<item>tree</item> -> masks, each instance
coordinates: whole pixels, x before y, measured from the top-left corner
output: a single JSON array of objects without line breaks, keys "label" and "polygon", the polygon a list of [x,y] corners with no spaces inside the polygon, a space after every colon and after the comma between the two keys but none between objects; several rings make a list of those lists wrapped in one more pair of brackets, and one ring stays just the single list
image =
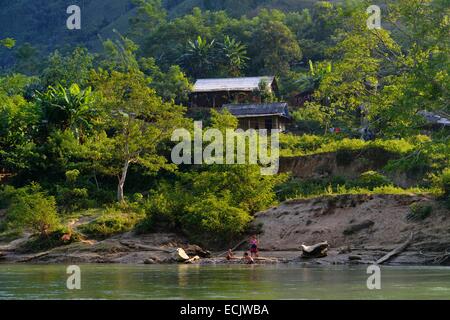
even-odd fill
[{"label": "tree", "polygon": [[0,169],[18,173],[33,164],[27,160],[33,157],[36,145],[33,140],[39,131],[41,115],[40,111],[35,104],[28,101],[23,97],[28,86],[36,82],[36,78],[26,76],[18,74],[14,74],[0,78]]},{"label": "tree", "polygon": [[273,75],[282,75],[288,72],[292,63],[301,59],[302,53],[299,45],[292,31],[285,25],[284,20],[285,16],[281,12],[276,10],[270,11],[263,9],[257,19],[257,24],[253,33],[251,48],[253,68],[257,70],[263,70],[263,72]]},{"label": "tree", "polygon": [[208,41],[200,36],[199,35],[195,41],[189,40],[188,42],[187,51],[182,57],[183,64],[186,70],[188,70],[191,75],[196,78],[203,77],[207,77],[213,69],[215,62],[216,55],[215,48],[215,40]]},{"label": "tree", "polygon": [[170,169],[174,167],[166,162],[166,158],[159,154],[158,146],[171,135],[173,129],[183,125],[183,109],[170,102],[164,102],[156,94],[154,90],[148,87],[149,80],[139,71],[124,73],[113,71],[111,73],[99,72],[94,75],[95,86],[102,97],[101,105],[105,112],[106,121],[104,130],[107,134],[107,138],[102,139],[111,146],[111,158],[102,159],[103,171],[118,178],[117,199],[121,202],[125,201],[124,188],[130,165],[136,164],[141,166],[149,174],[153,173],[162,168]]},{"label": "tree", "polygon": [[275,102],[277,99],[274,93],[269,84],[266,80],[261,80],[259,84],[258,83],[258,88],[254,93],[255,96],[259,96],[260,99],[262,103],[266,103]]},{"label": "tree", "polygon": [[[384,66],[382,63],[387,53],[399,53],[400,48],[390,36],[386,30],[377,30],[377,34],[367,29],[366,22],[367,17],[362,4],[359,10],[354,10],[345,21],[343,28],[336,36],[339,40],[338,44],[327,50],[328,59],[333,61],[332,68],[323,63],[315,66],[311,64],[311,78],[316,89],[313,96],[313,101],[306,104],[306,108],[311,110],[310,114],[321,114],[316,119],[322,119],[326,130],[333,125],[350,129],[358,128],[361,124],[361,119],[358,110],[364,110],[371,109],[374,104],[374,99],[378,94],[381,80],[380,76]],[[302,112],[304,116],[308,112]]]},{"label": "tree", "polygon": [[134,72],[139,70],[139,65],[135,54],[138,49],[138,45],[129,38],[125,37],[115,30],[113,30],[117,37],[114,41],[110,39],[103,42],[104,51],[101,57],[100,67],[101,67],[107,70],[113,70],[121,72]]},{"label": "tree", "polygon": [[92,129],[92,119],[98,115],[94,105],[95,98],[90,87],[82,91],[77,84],[72,84],[70,88],[66,88],[61,85],[54,87],[50,86],[46,92],[38,92],[36,96],[36,100],[44,114],[44,117],[49,125],[64,130],[69,128],[80,142],[84,139],[85,132]]},{"label": "tree", "polygon": [[154,31],[161,25],[165,23],[166,21],[167,12],[163,8],[161,0],[131,0],[136,5],[137,9],[137,14],[130,19],[131,31],[132,37],[137,39],[143,37],[144,35]]},{"label": "tree", "polygon": [[166,102],[173,101],[180,103],[187,102],[191,91],[192,86],[187,77],[180,67],[176,65],[171,66],[167,72],[163,72],[156,63],[155,58],[141,58],[140,65],[142,71],[151,78],[150,86],[155,89],[158,95]]},{"label": "tree", "polygon": [[75,83],[83,87],[87,84],[90,72],[93,67],[94,56],[88,52],[88,49],[77,47],[69,54],[63,55],[58,51],[56,51],[49,56],[47,66],[43,71],[41,76],[43,85],[46,89],[49,86],[54,86],[58,84],[68,87]]},{"label": "tree", "polygon": [[223,56],[224,66],[226,70],[228,75],[232,77],[237,77],[241,75],[242,71],[247,65],[248,60],[246,46],[240,42],[235,40],[234,38],[230,38],[229,36],[225,36],[223,43],[220,44]]},{"label": "tree", "polygon": [[[371,111],[370,117],[376,121],[377,128],[387,136],[417,133],[420,129],[424,119],[416,113],[421,110],[449,112],[450,74],[449,70],[450,48],[448,40],[448,34],[450,10],[446,1],[418,0],[403,0],[389,4],[386,19],[392,26],[393,36],[401,47],[401,52],[387,52],[385,60],[389,66],[395,65],[383,72],[384,82],[379,96],[376,100],[377,105]],[[374,34],[378,35],[379,31],[374,29]]]},{"label": "tree", "polygon": [[30,76],[33,75],[37,75],[41,71],[42,65],[39,60],[39,53],[37,48],[28,43],[22,45],[15,48],[15,53],[16,63],[13,69],[15,72],[25,74]]}]

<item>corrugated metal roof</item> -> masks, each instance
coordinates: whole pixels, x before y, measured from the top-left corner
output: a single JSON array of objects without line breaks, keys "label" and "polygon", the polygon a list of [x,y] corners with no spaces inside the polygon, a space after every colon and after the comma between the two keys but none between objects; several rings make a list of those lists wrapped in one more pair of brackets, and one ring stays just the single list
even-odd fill
[{"label": "corrugated metal roof", "polygon": [[232,104],[224,105],[223,109],[226,109],[232,114],[238,118],[250,117],[257,116],[271,116],[276,115],[288,118],[290,118],[288,108],[288,104],[284,102],[279,103],[273,103],[251,104]]},{"label": "corrugated metal roof", "polygon": [[273,76],[263,76],[261,77],[256,77],[234,78],[208,79],[198,79],[194,85],[193,92],[203,92],[226,91],[252,91],[259,88],[260,81],[267,81],[268,85],[272,85],[274,78]]}]

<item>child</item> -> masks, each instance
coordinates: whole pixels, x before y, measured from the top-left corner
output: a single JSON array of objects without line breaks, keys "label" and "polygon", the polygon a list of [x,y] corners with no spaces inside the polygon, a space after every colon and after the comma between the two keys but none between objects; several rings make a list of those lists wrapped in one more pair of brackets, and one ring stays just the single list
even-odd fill
[{"label": "child", "polygon": [[251,257],[258,257],[258,241],[256,235],[253,235],[250,239],[250,249]]},{"label": "child", "polygon": [[244,263],[249,264],[254,264],[254,259],[250,256],[249,256],[248,252],[245,252],[243,257]]},{"label": "child", "polygon": [[229,249],[227,253],[226,259],[229,260],[236,259],[231,249]]}]

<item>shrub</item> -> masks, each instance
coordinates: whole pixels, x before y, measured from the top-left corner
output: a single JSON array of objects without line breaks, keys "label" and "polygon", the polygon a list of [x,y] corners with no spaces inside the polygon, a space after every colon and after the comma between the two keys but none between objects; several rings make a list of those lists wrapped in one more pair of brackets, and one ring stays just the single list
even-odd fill
[{"label": "shrub", "polygon": [[443,171],[441,176],[442,188],[445,196],[449,197],[450,195],[450,168],[448,168]]},{"label": "shrub", "polygon": [[357,181],[357,185],[360,187],[367,188],[371,190],[377,187],[386,186],[391,185],[392,182],[386,177],[383,175],[375,171],[368,171],[366,172],[361,174],[358,180]]},{"label": "shrub", "polygon": [[427,218],[432,212],[432,206],[428,204],[418,203],[413,203],[410,207],[410,211],[407,215],[407,220],[414,221],[421,221]]},{"label": "shrub", "polygon": [[140,221],[136,227],[136,232],[141,233],[153,232],[159,229],[171,230],[175,228],[177,223],[178,217],[180,215],[184,212],[186,205],[192,201],[191,195],[177,184],[173,185],[163,181],[155,190],[151,190],[147,198],[143,203],[143,208],[145,211],[145,218],[141,221]]},{"label": "shrub", "polygon": [[59,219],[56,208],[56,202],[54,197],[46,195],[38,184],[32,184],[31,186],[17,189],[10,199],[10,205],[7,211],[7,219],[9,224],[19,227],[29,228],[43,235],[48,235],[48,233],[56,229],[59,225]]},{"label": "shrub", "polygon": [[116,195],[115,191],[111,191],[102,189],[97,190],[97,189],[90,191],[90,197],[95,201],[97,206],[99,206],[105,204],[110,204],[115,202],[116,200]]},{"label": "shrub", "polygon": [[326,137],[306,134],[299,136],[291,134],[280,134],[280,147],[282,156],[295,156],[304,155],[310,152],[313,152],[330,140]]},{"label": "shrub", "polygon": [[15,188],[12,186],[7,185],[5,186],[0,187],[0,209],[4,209],[8,208],[11,204],[13,198],[16,197],[19,191]]},{"label": "shrub", "polygon": [[82,232],[94,237],[103,238],[130,231],[135,227],[137,223],[143,219],[144,215],[142,211],[135,211],[134,208],[126,207],[126,208],[120,205],[108,208],[103,212],[101,216],[86,225],[79,228]]},{"label": "shrub", "polygon": [[219,198],[211,195],[194,203],[187,208],[187,212],[181,219],[183,230],[193,239],[201,241],[206,239],[216,241],[225,239],[230,240],[243,232],[252,218],[248,213],[241,209],[231,206],[227,198]]},{"label": "shrub", "polygon": [[65,187],[57,186],[56,191],[56,198],[58,206],[64,211],[71,212],[95,206],[95,201],[89,199],[89,194],[87,188],[69,188]]},{"label": "shrub", "polygon": [[447,207],[450,208],[450,168],[445,168],[440,175],[435,175],[432,177],[433,183],[436,188],[440,190],[440,192],[439,192]]},{"label": "shrub", "polygon": [[409,140],[402,139],[366,141],[359,139],[341,138],[334,136],[326,136],[304,135],[298,136],[287,134],[280,136],[280,140],[281,156],[299,156],[324,153],[332,152],[345,151],[349,154],[353,151],[358,151],[374,149],[381,150],[393,154],[403,155],[413,151],[419,141],[417,137],[414,137]]}]

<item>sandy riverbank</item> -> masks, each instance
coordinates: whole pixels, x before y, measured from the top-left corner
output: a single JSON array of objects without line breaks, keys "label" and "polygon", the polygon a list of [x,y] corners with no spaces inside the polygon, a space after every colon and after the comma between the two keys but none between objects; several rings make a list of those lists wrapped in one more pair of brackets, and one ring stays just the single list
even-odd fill
[{"label": "sandy riverbank", "polygon": [[[291,263],[327,265],[336,264],[371,264],[399,246],[413,233],[413,240],[408,247],[399,254],[392,257],[386,264],[419,265],[450,265],[450,256],[446,253],[450,246],[450,212],[430,197],[413,195],[345,195],[334,197],[323,197],[312,199],[287,201],[278,206],[257,214],[253,223],[261,229],[259,237],[261,250],[260,256],[266,258],[256,263]],[[26,239],[19,239],[10,243],[0,245],[0,263],[122,263],[127,264],[160,263],[176,263],[173,258],[173,253],[178,248],[184,248],[191,257],[197,255],[202,257],[196,264],[244,263],[240,260],[230,262],[218,254],[223,252],[212,252],[210,257],[206,257],[202,249],[195,246],[190,246],[184,237],[171,233],[159,233],[143,235],[136,235],[131,232],[91,243],[75,243],[39,253],[21,253],[19,249]],[[316,259],[306,259],[301,257],[301,243],[310,245],[322,241],[328,241],[330,248],[327,257]],[[432,214],[423,221],[411,221],[406,218],[412,203],[428,204],[434,208]],[[240,258],[246,248],[245,244],[234,253]]]}]

